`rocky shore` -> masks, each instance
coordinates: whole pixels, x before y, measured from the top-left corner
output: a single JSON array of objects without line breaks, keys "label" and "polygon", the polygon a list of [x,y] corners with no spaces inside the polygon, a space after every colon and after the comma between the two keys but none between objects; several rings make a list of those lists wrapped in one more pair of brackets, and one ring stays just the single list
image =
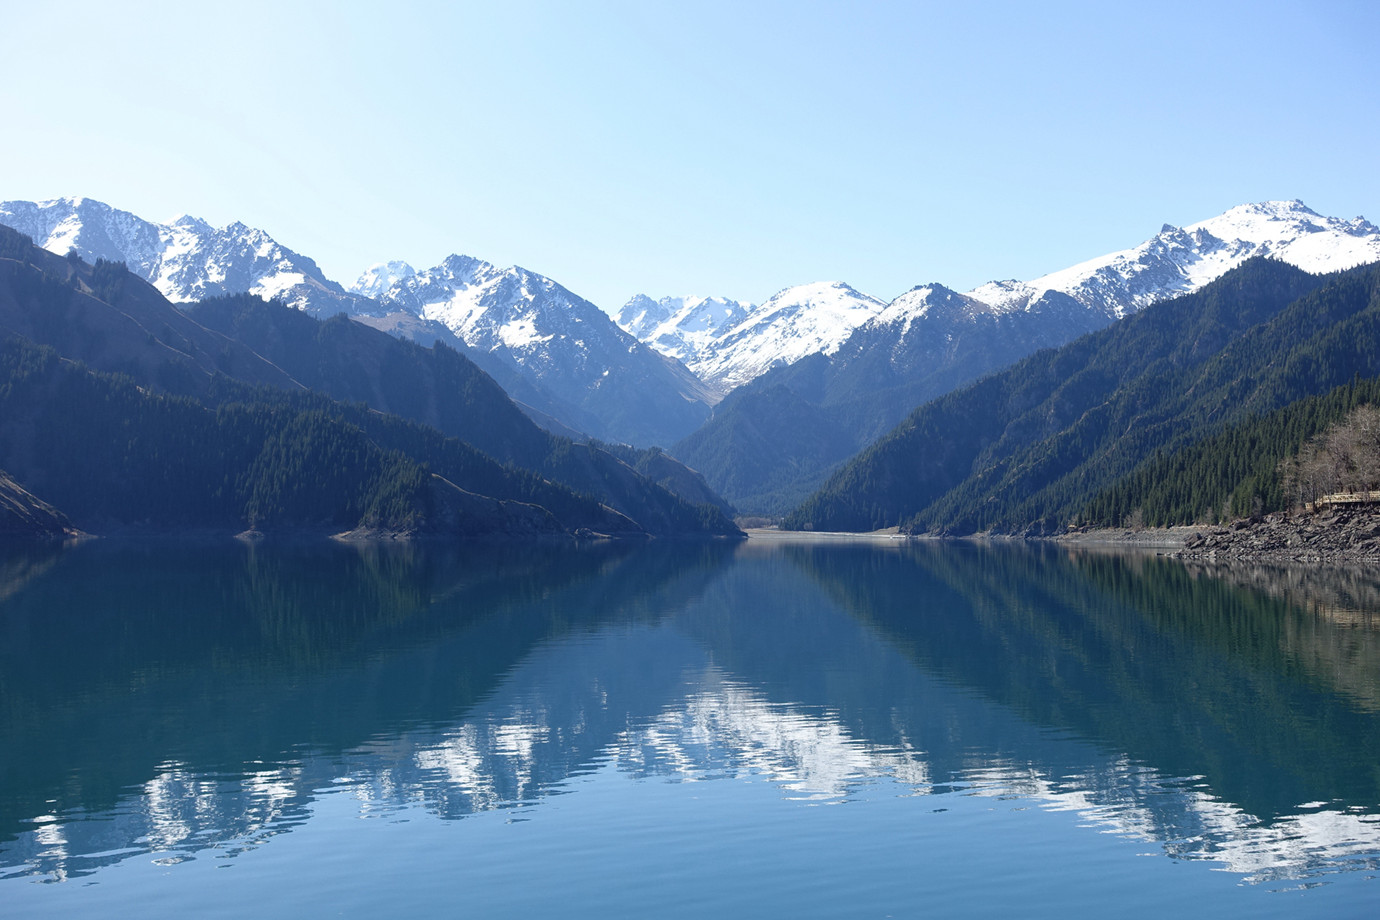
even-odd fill
[{"label": "rocky shore", "polygon": [[1281,512],[1234,522],[1229,526],[1205,528],[1188,537],[1182,548],[1173,554],[1181,558],[1207,560],[1244,559],[1264,561],[1318,563],[1339,563],[1380,562],[1380,507],[1332,507],[1313,513],[1288,514]]}]

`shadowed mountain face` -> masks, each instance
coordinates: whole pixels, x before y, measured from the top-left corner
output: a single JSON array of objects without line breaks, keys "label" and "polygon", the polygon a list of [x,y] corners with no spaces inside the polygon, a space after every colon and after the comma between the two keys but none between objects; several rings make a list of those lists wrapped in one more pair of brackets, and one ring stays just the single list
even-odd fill
[{"label": "shadowed mountain face", "polygon": [[[148,474],[171,479],[154,504],[167,504],[180,525],[245,526],[242,492],[253,490],[243,470],[229,454],[257,448],[221,431],[193,446],[197,431],[222,424],[207,415],[228,402],[277,403],[293,411],[325,412],[341,425],[363,428],[373,443],[360,451],[400,451],[467,492],[543,506],[561,520],[544,525],[519,509],[480,514],[489,524],[460,524],[462,531],[500,532],[587,528],[600,532],[682,533],[704,531],[706,513],[713,532],[735,532],[721,511],[705,512],[701,504],[723,505],[682,469],[657,475],[674,489],[689,484],[691,499],[685,501],[605,451],[551,435],[530,422],[494,381],[454,350],[439,344],[429,350],[338,317],[323,323],[303,313],[247,295],[211,300],[181,311],[117,263],[86,264],[37,249],[18,233],[0,227],[0,332],[16,342],[50,347],[63,360],[131,379],[100,382],[73,367],[52,365],[41,382],[15,353],[5,361],[37,387],[6,421],[8,441],[0,452],[21,484],[35,488],[62,475],[73,486],[101,492],[69,510],[97,523],[170,522],[143,497],[112,505],[119,492],[158,488]],[[351,500],[358,508],[313,509],[300,524],[329,518],[332,526],[364,524],[358,512],[374,502],[357,493]],[[461,502],[445,485],[434,502],[415,481],[403,503],[438,521],[420,504],[478,508],[469,498]],[[97,450],[113,454],[96,476],[79,474],[72,464],[91,460]],[[103,409],[91,403],[102,386],[128,390]],[[152,394],[192,398],[202,405],[160,399]],[[64,486],[50,492],[54,502],[74,493]],[[224,470],[216,470],[208,451],[224,455]],[[199,466],[191,482],[174,471]],[[117,403],[130,417],[112,418]],[[277,471],[300,481],[300,471]],[[18,416],[38,412],[30,425]],[[362,411],[362,405],[398,418]],[[445,435],[466,443],[444,444]],[[101,424],[117,430],[98,435]],[[502,463],[524,472],[504,472]]]},{"label": "shadowed mountain face", "polygon": [[623,331],[602,310],[552,280],[518,267],[500,268],[467,256],[453,255],[437,266],[418,272],[400,263],[367,274],[352,292],[325,276],[312,259],[286,248],[261,230],[236,222],[219,229],[188,215],[168,224],[157,224],[91,199],[68,198],[42,202],[12,201],[0,203],[0,224],[19,230],[53,253],[120,262],[175,304],[245,294],[273,299],[323,320],[344,313],[430,344],[440,335],[458,337],[487,371],[496,375],[521,400],[560,425],[599,438],[639,445],[668,444],[689,433],[708,416],[708,391],[692,372]]},{"label": "shadowed mountain face", "polygon": [[94,369],[126,374],[146,385],[182,395],[204,395],[216,373],[232,373],[247,384],[298,390],[302,388],[288,373],[242,344],[205,328],[168,302],[159,292],[115,263],[101,262],[94,265],[59,257],[33,246],[27,238],[0,226],[0,336],[12,336],[55,348],[64,357],[85,363]]},{"label": "shadowed mountain face", "polygon": [[866,530],[893,525],[934,532],[1053,532],[1088,519],[1092,498],[1148,462],[1216,434],[1231,425],[1380,372],[1375,344],[1380,338],[1376,268],[1367,266],[1328,276],[1314,276],[1271,260],[1255,260],[1234,270],[1196,293],[1155,305],[1058,349],[1048,350],[916,409],[904,422],[839,471],[786,519],[789,527],[826,530]]},{"label": "shadowed mountain face", "polygon": [[1098,827],[1152,841],[1174,858],[1220,860],[1247,878],[1303,877],[1375,848],[1376,759],[1380,757],[1380,643],[1374,618],[1337,614],[1329,600],[1355,586],[1324,590],[1320,606],[1197,573],[1171,560],[962,545],[790,544],[496,547],[476,550],[208,547],[107,543],[5,556],[9,593],[0,597],[0,667],[6,675],[0,863],[82,875],[152,847],[264,846],[312,817],[313,805],[340,791],[357,795],[361,810],[417,801],[444,818],[540,802],[598,768],[639,776],[722,781],[766,775],[787,794],[837,802],[882,777],[922,796],[980,788],[1082,813]]}]

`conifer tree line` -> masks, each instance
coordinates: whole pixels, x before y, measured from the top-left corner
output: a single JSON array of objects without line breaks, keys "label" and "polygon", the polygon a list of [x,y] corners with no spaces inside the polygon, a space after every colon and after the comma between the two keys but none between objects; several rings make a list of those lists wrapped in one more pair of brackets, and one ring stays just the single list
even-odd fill
[{"label": "conifer tree line", "polygon": [[340,531],[357,528],[456,535],[588,531],[608,534],[739,533],[715,494],[684,498],[630,468],[638,452],[625,464],[607,452],[538,429],[491,379],[460,354],[443,346],[427,349],[337,317],[325,323],[278,303],[243,294],[176,308],[119,262],[56,256],[33,246],[30,239],[0,225],[0,467],[20,487],[68,515],[77,527],[99,533],[126,527]]},{"label": "conifer tree line", "polygon": [[1380,404],[1380,378],[1359,378],[1323,394],[1299,400],[1271,413],[1256,416],[1179,450],[1159,452],[1129,475],[1089,500],[1082,514],[1083,522],[1104,526],[1170,526],[1180,524],[1211,523],[1288,509],[1291,505],[1314,500],[1314,494],[1301,494],[1287,475],[1308,445],[1324,441],[1330,428],[1344,425],[1344,419]]},{"label": "conifer tree line", "polygon": [[904,423],[832,476],[826,486],[784,519],[783,527],[808,530],[869,530],[898,526],[904,532],[948,534],[995,533],[1052,534],[1078,525],[1119,526],[1139,521],[1152,526],[1216,521],[1285,507],[1279,463],[1363,403],[1380,404],[1380,267],[1370,266],[1318,277],[1271,260],[1253,260],[1194,294],[1163,302],[1060,348],[1037,353],[1000,372],[918,408]]}]

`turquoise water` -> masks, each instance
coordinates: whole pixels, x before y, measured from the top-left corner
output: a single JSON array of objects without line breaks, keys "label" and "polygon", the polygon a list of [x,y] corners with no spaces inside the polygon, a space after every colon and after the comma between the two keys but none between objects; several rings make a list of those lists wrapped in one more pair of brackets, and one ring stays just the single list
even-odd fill
[{"label": "turquoise water", "polygon": [[1115,914],[1122,916],[1374,916],[1380,903],[1380,590],[1365,574],[1255,569],[1208,571],[1153,557],[1082,555],[1049,548],[883,543],[750,542],[740,545],[407,547],[265,546],[99,541],[67,550],[0,554],[0,916],[376,916],[386,911],[473,916],[863,917]]}]

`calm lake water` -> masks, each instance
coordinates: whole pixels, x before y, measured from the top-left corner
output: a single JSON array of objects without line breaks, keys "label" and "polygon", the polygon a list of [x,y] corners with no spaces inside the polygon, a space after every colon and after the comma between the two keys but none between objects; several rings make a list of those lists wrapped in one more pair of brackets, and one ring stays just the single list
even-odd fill
[{"label": "calm lake water", "polygon": [[1151,556],[1084,555],[1053,547],[753,541],[741,545],[660,543],[636,546],[290,547],[99,541],[68,549],[0,553],[0,917],[338,916],[859,917],[1122,916],[1376,917],[1380,905],[1380,583],[1362,574],[1244,568],[1210,571]]}]

